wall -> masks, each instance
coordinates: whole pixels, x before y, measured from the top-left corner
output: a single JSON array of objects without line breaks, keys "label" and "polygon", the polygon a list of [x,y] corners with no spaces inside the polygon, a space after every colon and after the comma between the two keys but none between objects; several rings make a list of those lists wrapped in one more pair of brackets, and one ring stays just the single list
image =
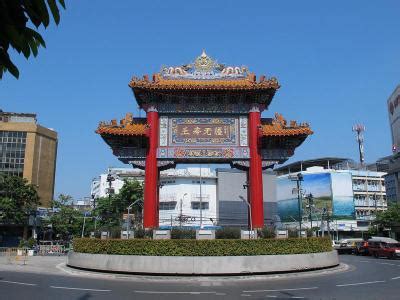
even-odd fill
[{"label": "wall", "polygon": [[[248,223],[248,207],[240,197],[247,200],[247,196],[248,188],[244,189],[243,186],[247,182],[246,172],[235,169],[217,169],[218,184],[217,185],[217,203],[219,218],[218,225],[227,226],[237,226],[246,227]],[[264,216],[265,224],[269,224],[272,220],[276,220],[277,211],[276,204],[276,175],[265,172],[263,174],[263,187],[264,209]]]}]

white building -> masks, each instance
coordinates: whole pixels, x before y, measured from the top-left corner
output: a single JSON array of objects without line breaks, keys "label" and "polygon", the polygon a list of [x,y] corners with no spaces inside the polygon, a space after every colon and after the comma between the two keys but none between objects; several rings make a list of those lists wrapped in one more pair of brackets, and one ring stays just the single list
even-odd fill
[{"label": "white building", "polygon": [[386,191],[384,177],[387,174],[384,172],[380,172],[364,170],[350,170],[352,177],[354,199],[355,211],[357,220],[375,220],[376,212],[388,209],[387,208]]},{"label": "white building", "polygon": [[97,177],[92,180],[91,187],[91,194],[92,198],[100,198],[108,196],[109,182],[107,182],[107,177],[110,173],[115,180],[111,182],[111,187],[114,191],[114,193],[118,194],[123,185],[125,180],[137,180],[141,182],[144,180],[144,171],[139,169],[125,168],[108,168],[106,173],[101,174]]},{"label": "white building", "polygon": [[[216,189],[217,179],[214,171],[207,167],[192,167],[185,169],[172,169],[161,172],[159,182],[160,186],[159,203],[159,219],[160,227],[179,226],[200,226],[200,224],[204,227],[215,225],[217,216]],[[115,180],[111,182],[111,188],[118,194],[123,185],[125,180],[137,180],[142,182],[144,179],[144,171],[138,169],[122,168],[109,168],[107,173],[101,175],[93,180],[91,186],[91,192],[92,198],[108,197],[109,182],[106,181],[109,172]],[[200,216],[202,221],[200,223]]]},{"label": "white building", "polygon": [[[311,226],[309,210],[306,196],[311,193],[314,198],[315,213],[312,218],[314,227],[322,227],[324,231],[329,230],[342,237],[355,235],[359,235],[368,230],[378,211],[387,210],[386,192],[384,178],[387,173],[367,170],[357,170],[350,167],[352,164],[349,160],[338,158],[324,158],[293,163],[277,169],[278,174],[277,187],[278,213],[283,223],[289,225],[296,225],[294,221],[298,219],[298,203],[296,191],[296,182],[291,179],[299,173],[303,174],[302,189],[303,194],[302,209],[302,218],[304,229]],[[324,220],[329,219],[331,222],[321,221],[323,211],[325,213]],[[324,211],[324,207],[329,214],[329,218]]]}]

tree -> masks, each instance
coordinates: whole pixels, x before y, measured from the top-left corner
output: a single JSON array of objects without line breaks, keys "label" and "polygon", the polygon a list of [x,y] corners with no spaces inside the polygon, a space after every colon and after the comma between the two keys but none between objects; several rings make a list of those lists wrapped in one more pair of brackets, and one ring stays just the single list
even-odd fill
[{"label": "tree", "polygon": [[131,212],[137,215],[141,213],[141,204],[139,200],[143,199],[143,187],[141,183],[137,181],[130,181],[126,180],[124,184],[119,193],[119,194],[101,198],[98,199],[95,213],[100,219],[100,226],[104,226],[108,228],[116,227],[120,228],[123,213],[127,211],[127,207],[134,203]]},{"label": "tree", "polygon": [[50,223],[54,234],[64,240],[69,240],[71,236],[80,236],[83,224],[83,216],[81,212],[73,208],[72,203],[72,197],[69,195],[60,194],[57,200],[52,203],[54,211],[49,220],[49,225]]},{"label": "tree", "polygon": [[26,179],[16,176],[2,176],[2,180],[0,180],[0,222],[4,224],[14,224],[27,226],[30,214],[35,211],[39,203],[39,197],[35,188],[31,183],[30,185]]},{"label": "tree", "polygon": [[378,212],[376,218],[377,219],[373,222],[381,228],[386,228],[397,227],[400,223],[400,205],[398,204],[394,204],[390,206],[389,206],[387,210],[382,212]]},{"label": "tree", "polygon": [[[42,24],[46,29],[50,22],[50,12],[56,24],[59,24],[60,18],[59,9],[56,0],[0,0],[0,80],[7,69],[14,77],[19,78],[19,71],[12,61],[8,53],[10,46],[15,49],[18,53],[22,53],[28,59],[32,54],[36,57],[40,46],[46,47],[45,41],[39,33],[26,25],[30,22],[38,29]],[[65,10],[65,4],[64,0],[58,0],[58,2]]]}]

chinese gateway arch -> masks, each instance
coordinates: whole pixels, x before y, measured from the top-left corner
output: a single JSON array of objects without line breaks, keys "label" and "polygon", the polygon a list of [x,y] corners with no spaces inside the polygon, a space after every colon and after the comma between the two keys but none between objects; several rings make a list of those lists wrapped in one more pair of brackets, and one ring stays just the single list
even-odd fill
[{"label": "chinese gateway arch", "polygon": [[284,162],[294,154],[294,150],[313,132],[307,123],[299,124],[295,121],[288,122],[279,114],[275,114],[274,118],[261,118],[262,111],[267,110],[275,93],[280,87],[277,79],[260,76],[258,80],[246,67],[228,66],[218,63],[203,52],[193,63],[176,67],[165,67],[150,78],[146,75],[141,78],[134,77],[129,84],[140,108],[146,112],[146,118],[135,118],[129,113],[119,122],[113,120],[109,123],[101,122],[96,131],[112,149],[114,155],[123,162],[145,170],[144,203],[144,215],[143,224],[145,228],[157,228],[159,224],[159,183],[159,171],[174,167],[178,163],[229,163],[232,167],[247,171],[248,176],[249,196],[251,207],[251,223],[254,228],[260,228],[264,226],[262,170]]}]

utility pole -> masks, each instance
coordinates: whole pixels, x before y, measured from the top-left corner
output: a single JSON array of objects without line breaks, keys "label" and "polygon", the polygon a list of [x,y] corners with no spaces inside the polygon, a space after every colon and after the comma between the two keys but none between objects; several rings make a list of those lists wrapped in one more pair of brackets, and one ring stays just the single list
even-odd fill
[{"label": "utility pole", "polygon": [[361,167],[364,167],[364,138],[363,133],[365,130],[365,126],[362,124],[356,124],[352,127],[352,131],[355,132],[356,132],[357,137],[356,138],[357,143],[358,141],[359,155],[360,163]]}]

